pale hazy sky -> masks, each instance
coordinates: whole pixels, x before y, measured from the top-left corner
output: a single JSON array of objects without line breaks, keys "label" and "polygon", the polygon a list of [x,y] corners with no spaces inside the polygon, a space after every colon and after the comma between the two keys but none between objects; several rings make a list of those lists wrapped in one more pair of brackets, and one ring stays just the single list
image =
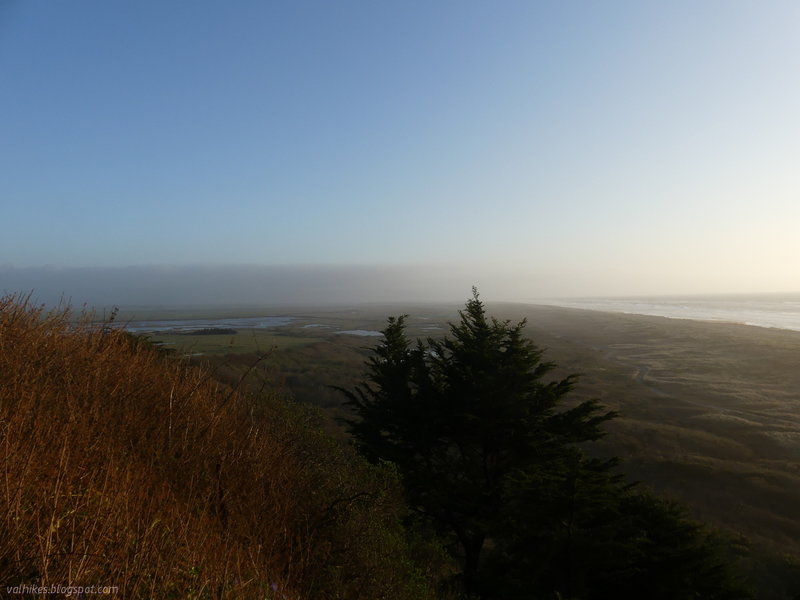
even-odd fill
[{"label": "pale hazy sky", "polygon": [[229,265],[319,278],[321,273],[359,273],[361,284],[345,288],[366,296],[387,281],[374,273],[395,274],[394,284],[414,287],[409,297],[466,297],[473,282],[491,299],[525,299],[551,296],[800,291],[800,3],[794,1],[400,1],[232,2],[141,0],[0,0],[0,290],[37,289],[112,271],[153,277],[154,295],[165,272],[204,275],[209,291]]}]

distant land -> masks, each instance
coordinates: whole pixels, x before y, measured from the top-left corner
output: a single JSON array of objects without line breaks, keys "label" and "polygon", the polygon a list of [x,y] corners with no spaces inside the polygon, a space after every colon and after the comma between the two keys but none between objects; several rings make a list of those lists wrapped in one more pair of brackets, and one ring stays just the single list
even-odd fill
[{"label": "distant land", "polygon": [[[510,303],[489,303],[490,313],[499,318],[528,319],[527,332],[558,367],[557,375],[580,373],[574,401],[595,398],[622,415],[608,427],[613,433],[601,444],[602,452],[622,456],[626,473],[688,503],[697,516],[730,532],[741,534],[773,550],[800,557],[800,470],[800,372],[796,367],[800,349],[800,332],[792,330],[799,306],[797,296],[776,298],[728,299],[724,305],[711,306],[708,300],[613,300],[616,311],[591,309]],[[321,406],[333,416],[341,415],[340,399],[326,386],[351,384],[361,376],[364,361],[379,338],[364,336],[382,329],[387,316],[408,313],[410,335],[438,337],[446,333],[447,322],[456,319],[458,305],[385,304],[307,309],[284,307],[239,308],[217,309],[216,317],[200,321],[197,309],[185,313],[197,327],[227,327],[236,322],[237,335],[180,336],[180,309],[165,311],[174,330],[159,329],[156,311],[147,314],[153,338],[178,349],[188,341],[187,354],[225,362],[228,354],[276,351],[268,361],[276,376],[297,399]],[[737,324],[738,320],[769,319],[785,328]],[[622,314],[628,308],[669,312],[666,316]],[[242,328],[244,318],[259,326]]]},{"label": "distant land", "polygon": [[[535,306],[554,306],[613,313],[634,314],[701,321],[734,323],[762,327],[800,331],[800,294],[761,294],[751,295],[726,295],[571,298],[545,299],[520,304]],[[194,320],[215,320],[221,327],[231,319],[259,319],[271,313],[283,316],[297,311],[298,306],[288,303],[263,305],[259,304],[188,306],[123,306],[121,317],[137,321],[132,329],[146,329],[149,325],[146,321],[163,321],[158,328],[179,326],[174,320],[182,321],[181,326],[191,328],[199,325],[202,321],[190,322]],[[412,307],[417,310],[453,313],[458,307],[458,303],[440,303],[365,302],[347,304],[361,310],[401,310],[405,307]],[[303,312],[341,310],[342,305],[299,305]],[[244,327],[262,328],[258,323],[242,323]],[[100,318],[109,309],[98,312]],[[273,326],[269,320],[263,326]]]}]

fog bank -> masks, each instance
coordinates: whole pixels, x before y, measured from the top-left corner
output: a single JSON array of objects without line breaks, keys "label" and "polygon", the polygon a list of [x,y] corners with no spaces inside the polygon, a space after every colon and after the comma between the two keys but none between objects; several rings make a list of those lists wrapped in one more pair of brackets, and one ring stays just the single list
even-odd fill
[{"label": "fog bank", "polygon": [[481,286],[482,282],[467,270],[441,267],[379,266],[147,266],[78,268],[43,267],[17,268],[0,266],[0,292],[31,294],[34,301],[53,306],[63,299],[75,307],[85,304],[92,306],[180,306],[266,304],[315,304],[383,302],[462,302],[469,295],[472,284]]}]

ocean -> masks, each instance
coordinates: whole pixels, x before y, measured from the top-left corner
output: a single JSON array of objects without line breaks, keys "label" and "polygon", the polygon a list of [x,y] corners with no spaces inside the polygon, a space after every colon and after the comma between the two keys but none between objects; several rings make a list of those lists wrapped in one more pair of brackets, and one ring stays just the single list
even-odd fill
[{"label": "ocean", "polygon": [[746,295],[645,297],[568,299],[548,301],[548,305],[582,309],[666,317],[668,318],[737,323],[761,327],[800,331],[800,294]]}]

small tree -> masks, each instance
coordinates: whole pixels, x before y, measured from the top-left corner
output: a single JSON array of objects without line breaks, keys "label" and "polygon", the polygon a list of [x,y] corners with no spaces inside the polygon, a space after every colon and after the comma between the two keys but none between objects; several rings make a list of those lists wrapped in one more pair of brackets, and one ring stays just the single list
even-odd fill
[{"label": "small tree", "polygon": [[368,362],[368,379],[351,391],[343,390],[358,418],[349,421],[353,435],[363,452],[372,459],[396,462],[402,474],[410,504],[443,534],[454,539],[462,563],[464,588],[468,595],[480,591],[479,569],[485,541],[497,534],[507,519],[508,500],[507,486],[510,476],[542,477],[578,453],[576,444],[601,437],[600,424],[614,416],[590,400],[566,411],[559,404],[574,385],[574,377],[547,379],[555,365],[542,360],[543,352],[522,334],[526,321],[515,324],[488,318],[476,289],[460,315],[460,323],[450,325],[451,337],[411,345],[405,334],[405,317],[390,318],[382,342]]}]

